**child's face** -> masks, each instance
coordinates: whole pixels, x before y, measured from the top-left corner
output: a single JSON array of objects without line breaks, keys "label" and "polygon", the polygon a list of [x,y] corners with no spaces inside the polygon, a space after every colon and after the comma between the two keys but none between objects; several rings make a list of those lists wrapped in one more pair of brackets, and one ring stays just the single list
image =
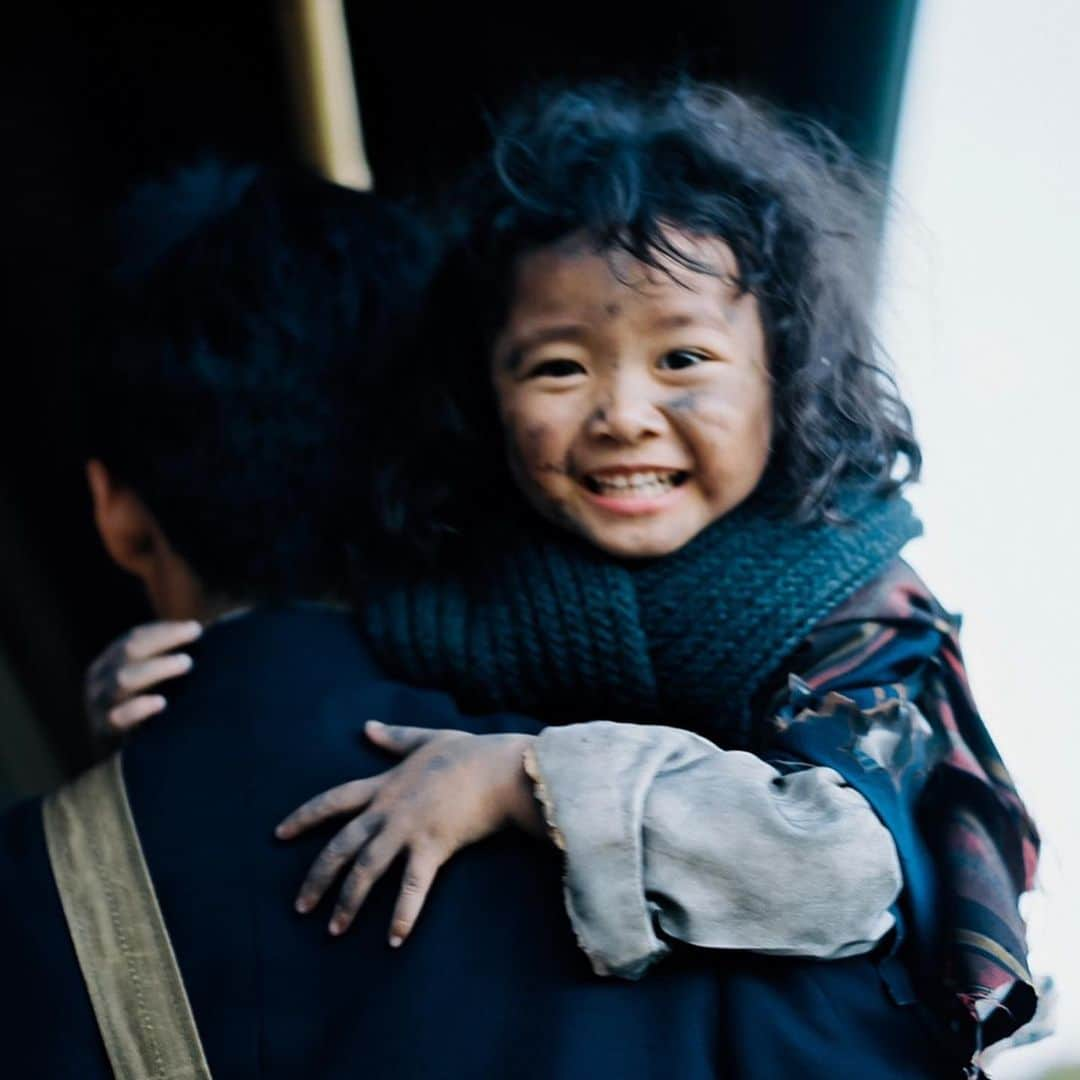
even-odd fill
[{"label": "child's face", "polygon": [[696,273],[672,263],[677,281],[625,255],[597,254],[580,242],[566,241],[524,256],[518,263],[513,302],[493,350],[493,376],[514,477],[524,494],[545,517],[623,558],[657,556],[674,552],[745,499],[760,481],[770,452],[772,398],[764,333],[755,298],[735,288],[736,260],[723,241],[672,232],[672,238],[698,260],[715,267],[718,276]]}]

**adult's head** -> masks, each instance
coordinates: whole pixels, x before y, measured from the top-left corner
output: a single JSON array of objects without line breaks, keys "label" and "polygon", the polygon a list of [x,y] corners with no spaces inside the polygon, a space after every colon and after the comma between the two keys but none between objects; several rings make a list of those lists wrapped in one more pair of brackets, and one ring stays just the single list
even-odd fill
[{"label": "adult's head", "polygon": [[410,321],[429,260],[427,236],[406,213],[370,195],[351,192],[298,174],[208,162],[139,189],[118,217],[121,256],[103,313],[102,347],[89,356],[83,382],[88,473],[98,527],[113,560],[142,579],[159,614],[176,618],[197,617],[222,606],[283,598],[333,596],[341,589],[357,499],[355,460],[366,430],[366,387]]},{"label": "adult's head", "polygon": [[[439,523],[463,530],[484,519],[481,510],[502,504],[512,476],[522,488],[519,465],[541,425],[529,422],[517,433],[506,420],[508,378],[499,369],[500,346],[514,343],[516,324],[564,315],[552,307],[555,300],[581,325],[581,282],[567,278],[591,260],[596,284],[607,285],[597,261],[607,261],[612,281],[708,293],[702,275],[715,279],[716,306],[744,307],[760,325],[769,390],[766,460],[761,461],[762,424],[755,424],[753,467],[740,470],[734,497],[745,498],[759,472],[783,509],[798,521],[830,514],[839,486],[854,482],[889,490],[901,476],[918,474],[919,454],[906,409],[882,371],[871,328],[876,231],[875,187],[839,141],[815,124],[789,121],[731,92],[687,81],[649,94],[614,85],[592,85],[538,95],[517,108],[497,127],[493,152],[461,196],[468,213],[434,292],[432,347],[424,349],[414,377],[429,388],[431,409],[418,423],[416,443],[398,456],[395,484],[397,518],[410,536]],[[568,467],[573,478],[575,442],[564,461],[537,457],[533,487],[561,501],[554,477]],[[572,525],[597,542],[595,522],[571,508]],[[733,500],[721,497],[701,506],[700,522]],[[694,455],[672,453],[659,464],[692,464]],[[565,297],[551,287],[556,277],[568,279]],[[604,455],[580,453],[575,460],[602,461]]]}]

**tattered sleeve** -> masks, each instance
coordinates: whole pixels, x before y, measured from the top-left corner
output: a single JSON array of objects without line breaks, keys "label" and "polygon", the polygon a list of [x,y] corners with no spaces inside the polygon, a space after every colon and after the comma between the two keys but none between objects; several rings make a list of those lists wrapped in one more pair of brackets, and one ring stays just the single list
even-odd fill
[{"label": "tattered sleeve", "polygon": [[553,835],[566,854],[566,904],[578,940],[598,973],[636,978],[668,950],[667,938],[712,948],[745,949],[775,954],[836,958],[870,950],[894,924],[890,908],[902,884],[896,852],[888,833],[864,800],[832,768],[806,768],[786,774],[759,757],[743,751],[725,751],[691,732],[660,726],[596,722],[544,729],[534,745],[530,764]]}]

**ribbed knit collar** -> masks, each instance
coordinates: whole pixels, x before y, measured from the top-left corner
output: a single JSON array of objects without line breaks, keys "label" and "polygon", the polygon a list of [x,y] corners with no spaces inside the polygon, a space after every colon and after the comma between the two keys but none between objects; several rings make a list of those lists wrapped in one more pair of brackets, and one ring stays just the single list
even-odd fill
[{"label": "ribbed knit collar", "polygon": [[747,728],[753,696],[818,621],[882,571],[922,529],[905,500],[849,491],[837,507],[850,524],[797,525],[751,499],[671,556],[639,562],[618,561],[574,538],[542,527],[507,528],[456,572],[387,584],[374,591],[361,613],[371,644],[384,668],[411,683],[450,690],[471,709],[508,709],[548,716],[665,719],[706,730]]}]

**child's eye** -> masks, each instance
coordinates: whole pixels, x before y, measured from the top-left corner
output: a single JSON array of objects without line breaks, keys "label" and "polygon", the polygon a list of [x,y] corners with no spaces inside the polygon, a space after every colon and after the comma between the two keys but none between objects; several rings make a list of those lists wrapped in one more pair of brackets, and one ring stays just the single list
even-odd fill
[{"label": "child's eye", "polygon": [[554,377],[558,378],[572,376],[585,373],[585,368],[580,362],[567,359],[554,359],[540,362],[530,369],[528,373],[528,378],[545,377]]},{"label": "child's eye", "polygon": [[709,360],[707,355],[690,350],[674,350],[664,355],[659,361],[659,365],[662,369],[676,371],[696,366]]}]

